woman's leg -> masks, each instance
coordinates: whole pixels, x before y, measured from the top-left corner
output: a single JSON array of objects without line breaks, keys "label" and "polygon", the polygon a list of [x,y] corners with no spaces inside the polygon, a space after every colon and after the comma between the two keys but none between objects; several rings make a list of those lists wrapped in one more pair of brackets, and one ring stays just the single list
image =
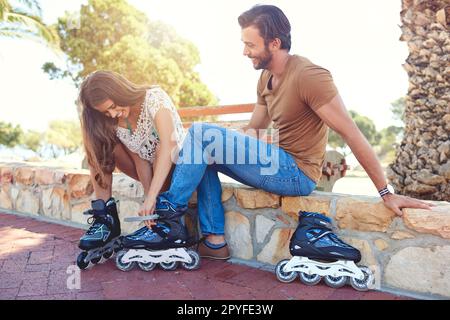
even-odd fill
[{"label": "woman's leg", "polygon": [[99,185],[99,184],[95,179],[95,177],[97,173],[91,166],[89,166],[90,174],[90,179],[93,186],[95,197],[95,199],[101,199],[106,202],[107,201],[111,198],[112,192],[112,174],[105,174],[104,177],[104,184],[106,185],[106,189]]},{"label": "woman's leg", "polygon": [[138,173],[137,173],[135,164],[127,149],[122,143],[118,143],[115,148],[114,150],[114,154],[116,165],[117,168],[122,172],[128,176],[138,181],[139,181]]},{"label": "woman's leg", "polygon": [[[114,155],[117,168],[121,171],[135,180],[139,181],[136,171],[134,163],[132,159],[126,150],[126,148],[120,143],[114,148]],[[96,199],[101,199],[105,201],[105,202],[111,198],[112,194],[112,174],[105,174],[104,177],[106,188],[102,188],[94,178],[97,173],[93,168],[89,166],[91,181],[93,186]]]}]

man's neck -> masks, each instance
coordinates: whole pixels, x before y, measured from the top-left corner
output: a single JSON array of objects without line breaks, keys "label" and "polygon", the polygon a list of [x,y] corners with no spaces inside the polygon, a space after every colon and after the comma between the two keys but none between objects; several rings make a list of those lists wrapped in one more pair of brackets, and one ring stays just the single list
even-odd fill
[{"label": "man's neck", "polygon": [[279,78],[283,74],[288,61],[290,57],[290,54],[286,51],[282,50],[284,51],[279,51],[277,55],[273,55],[271,63],[268,69],[276,78]]}]

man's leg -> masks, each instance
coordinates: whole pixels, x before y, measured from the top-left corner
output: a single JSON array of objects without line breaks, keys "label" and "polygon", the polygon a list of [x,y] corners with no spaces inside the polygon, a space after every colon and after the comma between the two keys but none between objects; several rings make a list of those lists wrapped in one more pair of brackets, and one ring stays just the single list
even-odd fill
[{"label": "man's leg", "polygon": [[[185,210],[188,202],[192,194],[198,187],[209,165],[214,164],[220,170],[224,167],[228,167],[232,171],[237,171],[237,176],[232,172],[224,172],[243,183],[260,189],[265,177],[261,173],[262,165],[257,156],[257,145],[259,140],[253,138],[225,128],[201,123],[194,123],[189,130],[182,147],[180,153],[172,178],[170,189],[166,192],[162,193],[158,198],[157,207],[163,203],[168,202],[173,206],[181,210]],[[220,182],[217,178],[213,183],[220,184]]]},{"label": "man's leg", "polygon": [[212,166],[208,166],[202,179],[197,189],[198,215],[199,215],[200,227],[203,235],[213,235],[224,236],[224,210],[221,199],[222,189],[217,170]]},{"label": "man's leg", "polygon": [[[274,193],[282,195],[308,195],[314,188],[315,184],[301,172],[290,155],[278,147],[225,128],[206,124],[196,123],[190,128],[185,140],[173,175],[170,189],[158,197],[157,212],[159,207],[164,209],[176,207],[181,212],[186,208],[188,200],[199,185],[205,174],[209,165],[213,163],[216,170],[223,173],[244,184],[248,185]],[[208,179],[208,186],[203,188],[207,193],[213,190],[221,190],[219,178]],[[215,203],[211,208],[221,207],[221,192],[215,191],[217,195],[209,200]],[[211,217],[216,215],[209,213],[205,216]],[[169,202],[171,206],[165,205],[164,202]],[[209,210],[205,207],[204,211]]]}]

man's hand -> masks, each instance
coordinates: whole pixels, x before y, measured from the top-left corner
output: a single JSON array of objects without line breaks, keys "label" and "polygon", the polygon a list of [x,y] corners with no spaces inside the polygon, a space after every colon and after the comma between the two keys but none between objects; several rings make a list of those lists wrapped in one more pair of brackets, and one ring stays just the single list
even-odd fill
[{"label": "man's hand", "polygon": [[430,210],[434,205],[426,203],[422,201],[405,196],[393,194],[388,194],[383,196],[384,204],[385,206],[395,212],[399,216],[403,215],[401,208],[411,208],[426,209]]}]

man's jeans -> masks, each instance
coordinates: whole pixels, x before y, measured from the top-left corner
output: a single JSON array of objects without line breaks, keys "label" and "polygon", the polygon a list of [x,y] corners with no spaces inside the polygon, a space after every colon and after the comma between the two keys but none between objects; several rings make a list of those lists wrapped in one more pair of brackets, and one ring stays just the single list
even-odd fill
[{"label": "man's jeans", "polygon": [[224,235],[224,210],[221,199],[222,189],[218,174],[220,172],[246,185],[272,193],[284,196],[307,196],[315,189],[316,184],[299,169],[291,155],[275,145],[266,143],[261,140],[240,133],[236,131],[213,125],[201,123],[194,123],[188,132],[182,146],[172,178],[170,189],[159,196],[157,200],[166,199],[178,208],[186,206],[193,192],[197,189],[198,209],[201,230],[203,235],[211,234]]}]

